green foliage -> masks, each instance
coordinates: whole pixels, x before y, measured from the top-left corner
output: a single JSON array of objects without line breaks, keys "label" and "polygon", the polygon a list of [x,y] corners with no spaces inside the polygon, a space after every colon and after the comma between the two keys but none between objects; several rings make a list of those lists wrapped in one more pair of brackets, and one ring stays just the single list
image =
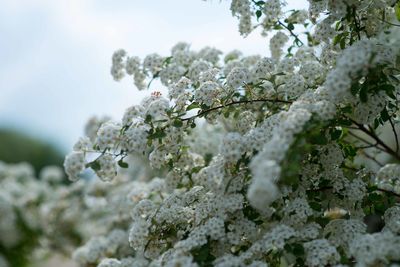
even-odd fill
[{"label": "green foliage", "polygon": [[36,172],[38,172],[44,167],[48,165],[57,165],[61,167],[64,159],[63,153],[55,146],[42,140],[38,139],[14,130],[0,129],[0,160],[9,163],[28,162],[33,166]]},{"label": "green foliage", "polygon": [[214,257],[211,253],[210,240],[209,242],[202,246],[198,248],[193,249],[191,252],[193,256],[194,261],[200,266],[208,267],[212,267],[214,265],[212,264],[215,259],[215,255]]},{"label": "green foliage", "polygon": [[128,168],[129,166],[130,165],[122,160],[124,159],[120,159],[118,162],[118,165],[122,168]]},{"label": "green foliage", "polygon": [[0,244],[0,255],[4,256],[10,265],[10,267],[26,267],[30,266],[31,260],[30,258],[32,253],[33,249],[35,249],[38,244],[38,239],[41,234],[39,231],[29,228],[25,223],[18,211],[16,209],[17,219],[17,228],[19,229],[22,240],[19,241],[17,245],[11,248],[5,247]]}]

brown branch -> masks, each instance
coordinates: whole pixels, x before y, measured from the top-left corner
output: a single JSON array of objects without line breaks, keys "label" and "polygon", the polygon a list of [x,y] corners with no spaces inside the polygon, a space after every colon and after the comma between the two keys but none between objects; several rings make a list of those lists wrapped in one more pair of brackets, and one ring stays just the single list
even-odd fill
[{"label": "brown branch", "polygon": [[[352,136],[363,142],[368,145],[368,147],[374,147],[379,150],[386,153],[386,150],[380,147],[379,147],[377,143],[374,144],[359,136],[349,131],[348,133]],[[367,147],[363,147],[366,148],[367,148]]]},{"label": "brown branch", "polygon": [[400,27],[400,25],[398,24],[392,23],[383,19],[378,18],[379,20],[383,22],[393,26]]},{"label": "brown branch", "polygon": [[393,150],[378,137],[371,129],[367,129],[364,125],[348,117],[347,117],[350,121],[358,127],[358,128],[369,136],[373,138],[376,142],[378,144],[384,148],[386,153],[390,154],[391,155],[398,160],[400,160],[400,155],[396,152]]},{"label": "brown branch", "polygon": [[363,155],[367,158],[375,162],[379,167],[383,167],[385,165],[380,162],[374,157],[368,154],[364,151],[363,150]]},{"label": "brown branch", "polygon": [[394,135],[396,143],[396,153],[400,152],[399,151],[399,141],[398,136],[396,131],[395,126],[391,118],[389,116],[389,121]]},{"label": "brown branch", "polygon": [[254,100],[249,100],[237,101],[211,108],[200,112],[196,115],[187,118],[183,118],[180,120],[185,121],[191,120],[195,118],[200,117],[210,112],[230,106],[240,104],[244,104],[256,102],[264,102],[281,103],[290,104],[293,102],[291,101],[282,100],[276,99],[258,99]]},{"label": "brown branch", "polygon": [[[384,193],[391,194],[399,198],[400,198],[400,194],[394,192],[389,190],[378,188],[377,187],[375,191],[378,191]],[[314,189],[310,189],[306,191],[318,192],[322,191],[329,190],[333,189],[333,186],[325,186],[323,187]]]},{"label": "brown branch", "polygon": [[385,193],[391,194],[399,198],[400,198],[400,194],[394,192],[389,190],[378,188],[375,190],[378,191]]},{"label": "brown branch", "polygon": [[298,35],[293,32],[290,28],[280,21],[279,20],[277,21],[279,25],[286,29],[288,31],[289,31],[291,36],[295,38],[295,42],[299,42],[303,47],[304,43],[299,39]]}]

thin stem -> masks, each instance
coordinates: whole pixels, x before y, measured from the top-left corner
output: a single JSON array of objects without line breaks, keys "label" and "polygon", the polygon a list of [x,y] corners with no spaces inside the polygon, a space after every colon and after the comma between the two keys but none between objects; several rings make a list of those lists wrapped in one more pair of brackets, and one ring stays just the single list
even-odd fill
[{"label": "thin stem", "polygon": [[400,27],[400,24],[398,24],[392,23],[383,19],[378,18],[379,20],[383,22],[393,26]]},{"label": "thin stem", "polygon": [[376,144],[368,144],[370,145],[360,146],[354,147],[357,149],[364,149],[371,148],[376,146]]},{"label": "thin stem", "polygon": [[261,5],[259,4],[254,0],[251,1],[256,5],[259,6]]},{"label": "thin stem", "polygon": [[352,123],[356,125],[359,129],[374,139],[376,142],[378,144],[384,148],[386,153],[387,153],[391,155],[398,160],[400,160],[400,155],[396,152],[393,150],[378,137],[371,129],[367,129],[364,125],[350,118],[348,118]]},{"label": "thin stem", "polygon": [[359,23],[357,18],[356,9],[357,8],[353,7],[353,13],[352,11],[353,15],[355,28],[357,35],[358,39],[361,40],[360,30]]},{"label": "thin stem", "polygon": [[395,126],[391,118],[389,116],[389,121],[394,135],[396,143],[396,153],[400,152],[399,151],[399,141],[398,136],[396,131]]},{"label": "thin stem", "polygon": [[394,195],[395,196],[400,198],[400,194],[398,194],[392,191],[384,189],[378,188],[375,190],[378,191]]},{"label": "thin stem", "polygon": [[383,167],[385,165],[380,162],[374,157],[368,154],[364,151],[363,150],[363,155],[367,158],[375,162],[379,167]]},{"label": "thin stem", "polygon": [[290,28],[280,21],[278,19],[278,24],[283,27],[288,31],[290,32],[291,36],[293,36],[295,39],[295,41],[301,44],[302,47],[304,44],[299,38],[298,35],[295,34]]},{"label": "thin stem", "polygon": [[379,147],[377,143],[374,144],[359,136],[349,131],[348,133],[352,136],[365,143],[370,147],[374,147],[379,150],[386,153],[387,151],[384,149],[383,148]]},{"label": "thin stem", "polygon": [[202,111],[196,115],[187,118],[183,118],[180,120],[184,121],[188,121],[206,114],[210,112],[230,106],[239,104],[243,104],[257,102],[266,102],[281,103],[290,104],[293,102],[291,101],[282,100],[276,99],[257,99],[255,100],[249,100],[237,101],[233,102],[223,105],[218,106],[205,110]]},{"label": "thin stem", "polygon": [[[306,191],[318,192],[332,189],[333,189],[333,186],[325,186],[323,187],[318,188],[314,189],[310,189]],[[377,187],[375,191],[379,191],[384,193],[391,194],[395,196],[400,198],[400,194],[398,194],[392,191],[384,189],[378,188]]]}]

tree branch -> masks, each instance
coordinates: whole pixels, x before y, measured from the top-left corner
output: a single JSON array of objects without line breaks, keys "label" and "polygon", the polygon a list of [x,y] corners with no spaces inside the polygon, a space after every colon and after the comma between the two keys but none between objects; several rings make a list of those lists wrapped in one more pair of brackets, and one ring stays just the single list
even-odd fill
[{"label": "tree branch", "polygon": [[185,121],[191,120],[195,118],[200,117],[210,112],[230,106],[239,104],[243,104],[257,102],[264,102],[281,103],[290,104],[293,102],[291,101],[282,100],[276,99],[258,99],[254,100],[249,100],[237,101],[211,108],[200,112],[196,115],[187,118],[183,118],[180,120]]},{"label": "tree branch", "polygon": [[305,44],[299,39],[298,35],[293,32],[290,28],[280,21],[279,20],[277,21],[279,25],[286,29],[288,31],[289,31],[291,36],[295,38],[295,41],[301,44],[302,47]]},{"label": "tree branch", "polygon": [[391,118],[389,116],[389,121],[394,135],[396,143],[396,153],[400,152],[399,151],[399,141],[398,136],[396,131],[395,126]]},{"label": "tree branch", "polygon": [[348,117],[347,117],[350,121],[358,127],[358,128],[369,136],[373,138],[376,142],[378,144],[384,148],[385,152],[391,155],[398,160],[400,160],[400,156],[397,152],[393,150],[378,137],[374,132],[369,129],[368,129],[362,124]]},{"label": "tree branch", "polygon": [[[391,194],[399,198],[400,198],[400,194],[394,192],[389,190],[378,188],[377,187],[375,191],[383,192],[384,193]],[[333,186],[325,186],[323,187],[314,189],[310,189],[306,191],[319,192],[327,190],[333,189]]]}]

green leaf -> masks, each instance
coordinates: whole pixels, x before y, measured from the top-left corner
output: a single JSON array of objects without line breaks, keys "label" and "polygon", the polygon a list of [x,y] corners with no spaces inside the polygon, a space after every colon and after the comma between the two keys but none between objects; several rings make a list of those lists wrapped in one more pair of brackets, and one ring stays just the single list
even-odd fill
[{"label": "green leaf", "polygon": [[213,266],[212,262],[215,260],[215,255],[214,257],[211,253],[211,248],[209,242],[198,248],[191,250],[191,254],[193,255],[193,260],[200,266],[204,266],[208,267],[209,266]]},{"label": "green leaf", "polygon": [[294,243],[293,245],[292,243],[292,251],[294,255],[298,257],[304,255],[305,252],[304,249],[303,245],[298,243]]},{"label": "green leaf", "polygon": [[359,91],[360,90],[360,86],[358,82],[353,84],[352,85],[350,89],[350,92],[353,93],[351,94],[355,96]]},{"label": "green leaf", "polygon": [[86,165],[88,167],[89,167],[95,171],[97,171],[101,169],[101,167],[100,163],[96,160],[95,160],[91,162]]},{"label": "green leaf", "polygon": [[166,57],[163,62],[165,65],[169,65],[173,57],[171,56],[167,57]]},{"label": "green leaf", "polygon": [[326,137],[323,133],[319,133],[321,134],[317,134],[311,135],[309,139],[312,144],[322,145],[326,145],[328,142],[327,138]]},{"label": "green leaf", "polygon": [[245,205],[243,209],[243,213],[245,217],[253,222],[258,225],[263,223],[262,219],[260,219],[261,217],[260,213],[249,205]]},{"label": "green leaf", "polygon": [[[341,31],[343,27],[342,22],[340,21],[338,21],[335,26],[335,30],[337,31]],[[336,35],[335,38],[337,37]],[[334,45],[336,44],[335,42]]]},{"label": "green leaf", "polygon": [[348,114],[352,113],[352,108],[353,110],[352,106],[348,105],[350,106],[348,106],[341,108],[341,111],[344,113],[350,113]]},{"label": "green leaf", "polygon": [[331,139],[333,140],[337,140],[341,137],[342,133],[342,129],[338,129],[336,128],[332,130],[330,134],[331,135]]},{"label": "green leaf", "polygon": [[372,203],[382,201],[382,195],[381,195],[377,193],[372,193],[368,195],[368,200],[372,202]]},{"label": "green leaf", "polygon": [[150,123],[152,119],[152,116],[148,114],[147,116],[146,114],[145,123]]},{"label": "green leaf", "polygon": [[228,108],[223,114],[224,117],[227,118],[228,118],[230,114],[230,110]]},{"label": "green leaf", "polygon": [[181,119],[176,119],[174,120],[172,125],[175,127],[179,128],[183,126],[183,123]]},{"label": "green leaf", "polygon": [[261,10],[257,10],[256,13],[257,21],[262,15],[262,14]]},{"label": "green leaf", "polygon": [[340,41],[340,47],[342,50],[345,49],[346,45],[346,39],[344,38],[343,37]]},{"label": "green leaf", "polygon": [[360,91],[359,94],[359,95],[361,102],[365,102],[364,103],[368,101],[367,88],[366,86],[363,86]]},{"label": "green leaf", "polygon": [[186,111],[193,110],[191,109],[199,108],[199,107],[198,103],[194,102],[192,103],[186,107]]},{"label": "green leaf", "polygon": [[312,201],[314,202],[309,202],[309,205],[313,210],[320,211],[322,210],[322,207],[320,203],[316,202]]},{"label": "green leaf", "polygon": [[157,128],[154,132],[149,134],[148,138],[151,139],[160,139],[166,136],[166,134],[164,130],[164,129]]},{"label": "green leaf", "polygon": [[294,26],[292,23],[289,23],[287,26],[288,29],[290,30],[294,30],[295,27]]},{"label": "green leaf", "polygon": [[395,4],[395,12],[397,20],[400,21],[400,2],[397,2],[396,6]]},{"label": "green leaf", "polygon": [[339,118],[337,121],[338,125],[341,126],[351,126],[352,124],[352,122],[350,120],[342,118]]},{"label": "green leaf", "polygon": [[357,152],[357,149],[351,145],[343,145],[342,149],[345,155],[345,158],[352,157],[356,156]]},{"label": "green leaf", "polygon": [[322,217],[316,217],[315,220],[315,222],[322,226],[323,227],[324,227],[328,224],[330,220],[328,218]]},{"label": "green leaf", "polygon": [[123,162],[123,159],[121,159],[118,161],[118,165],[122,168],[128,168],[129,166],[129,164],[125,162]]},{"label": "green leaf", "polygon": [[381,117],[384,122],[388,121],[390,118],[390,117],[387,110],[386,109],[385,107],[381,112]]},{"label": "green leaf", "polygon": [[374,121],[374,129],[377,129],[380,123],[379,119],[377,117]]},{"label": "green leaf", "polygon": [[394,86],[389,84],[386,84],[381,86],[380,85],[379,89],[385,91],[387,95],[391,98],[396,100],[396,97],[394,93],[395,92],[395,88]]}]

